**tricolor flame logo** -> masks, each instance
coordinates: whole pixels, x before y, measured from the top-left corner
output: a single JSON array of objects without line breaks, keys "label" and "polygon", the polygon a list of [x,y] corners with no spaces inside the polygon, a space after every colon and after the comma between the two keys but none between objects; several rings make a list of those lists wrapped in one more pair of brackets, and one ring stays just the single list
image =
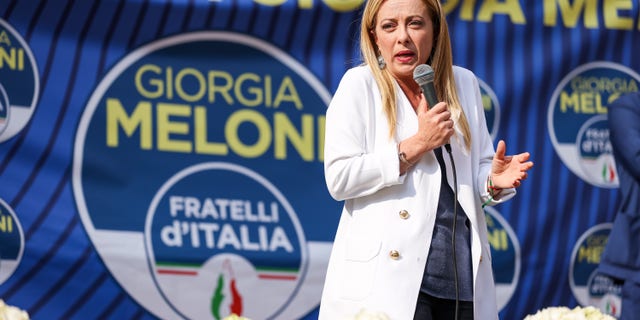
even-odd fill
[{"label": "tricolor flame logo", "polygon": [[[241,317],[243,308],[242,297],[237,288],[236,284],[236,280],[230,260],[226,259],[223,263],[222,270],[218,277],[216,286],[211,301],[211,310],[213,317],[217,320],[221,320],[227,315],[234,314]],[[223,306],[223,302],[225,302],[225,288],[231,293],[231,300],[229,304],[229,309],[228,313],[221,313]],[[225,273],[228,277],[229,281],[228,285],[225,279]]]}]

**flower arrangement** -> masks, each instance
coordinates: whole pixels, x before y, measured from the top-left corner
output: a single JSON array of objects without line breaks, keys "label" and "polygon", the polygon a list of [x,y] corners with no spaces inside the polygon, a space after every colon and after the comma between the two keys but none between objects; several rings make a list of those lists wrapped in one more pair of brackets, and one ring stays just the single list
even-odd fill
[{"label": "flower arrangement", "polygon": [[8,305],[0,298],[0,320],[30,320],[29,316],[27,312],[16,307]]},{"label": "flower arrangement", "polygon": [[598,309],[592,306],[583,307],[578,306],[572,309],[565,307],[549,307],[538,311],[532,315],[527,315],[523,320],[615,320],[614,317],[604,314]]}]

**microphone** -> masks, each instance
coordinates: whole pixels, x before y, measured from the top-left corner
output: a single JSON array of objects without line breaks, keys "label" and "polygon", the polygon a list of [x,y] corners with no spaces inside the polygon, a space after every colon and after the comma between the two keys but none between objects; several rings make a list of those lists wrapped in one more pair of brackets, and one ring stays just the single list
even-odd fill
[{"label": "microphone", "polygon": [[[435,106],[438,102],[433,82],[434,80],[434,71],[429,65],[425,64],[421,64],[415,68],[413,73],[413,77],[416,82],[421,88],[424,95],[430,107]],[[451,152],[451,148],[449,143],[445,143],[445,148],[447,152]]]},{"label": "microphone", "polygon": [[434,71],[429,65],[425,64],[421,64],[415,68],[413,73],[413,77],[416,82],[421,88],[424,95],[429,105],[429,107],[433,107],[438,101],[433,83],[434,77]]},{"label": "microphone", "polygon": [[[458,194],[457,183],[457,177],[454,159],[451,151],[451,147],[449,141],[444,146],[449,155],[452,166],[452,172],[454,180],[453,186],[454,198],[454,213],[452,229],[453,229],[452,238],[451,237],[453,251],[452,253],[454,266],[455,300],[455,312],[454,319],[458,320],[458,298],[459,292],[458,281],[457,264],[455,248],[456,233],[457,211],[458,203],[456,199]],[[414,69],[413,76],[416,83],[420,86],[425,97],[430,107],[435,106],[438,102],[433,82],[434,80],[434,71],[428,64],[421,64]]]}]

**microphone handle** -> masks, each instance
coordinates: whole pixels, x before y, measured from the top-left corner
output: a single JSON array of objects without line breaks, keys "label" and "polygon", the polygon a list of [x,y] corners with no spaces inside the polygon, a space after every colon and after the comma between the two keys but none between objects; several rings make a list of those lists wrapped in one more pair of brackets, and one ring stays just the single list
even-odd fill
[{"label": "microphone handle", "polygon": [[421,88],[430,108],[434,107],[438,102],[438,101],[433,84],[433,82],[428,82],[421,86]]},{"label": "microphone handle", "polygon": [[[424,95],[427,101],[430,108],[434,106],[438,103],[438,101],[433,84],[433,82],[427,82],[421,86]],[[451,147],[449,142],[448,142],[444,145],[447,152],[451,153]]]}]

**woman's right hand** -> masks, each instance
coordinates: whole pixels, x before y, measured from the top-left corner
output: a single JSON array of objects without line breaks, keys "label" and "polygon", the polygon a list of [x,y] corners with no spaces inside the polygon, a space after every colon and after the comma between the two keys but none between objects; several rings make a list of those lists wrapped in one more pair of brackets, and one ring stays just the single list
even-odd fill
[{"label": "woman's right hand", "polygon": [[417,109],[418,123],[418,131],[416,134],[418,141],[422,144],[423,152],[435,149],[449,142],[454,133],[454,123],[451,118],[451,114],[445,102],[440,102],[431,108],[428,107],[424,97],[423,97]]},{"label": "woman's right hand", "polygon": [[[436,104],[433,108],[429,108],[425,99],[423,95],[416,111],[418,119],[418,130],[416,134],[409,138],[400,142],[399,146],[399,151],[404,153],[407,160],[411,163],[416,163],[422,156],[426,152],[437,148],[449,142],[449,140],[454,133],[454,123],[451,117],[451,113],[448,111],[447,104],[443,102]],[[401,168],[401,174],[405,171]]]}]

